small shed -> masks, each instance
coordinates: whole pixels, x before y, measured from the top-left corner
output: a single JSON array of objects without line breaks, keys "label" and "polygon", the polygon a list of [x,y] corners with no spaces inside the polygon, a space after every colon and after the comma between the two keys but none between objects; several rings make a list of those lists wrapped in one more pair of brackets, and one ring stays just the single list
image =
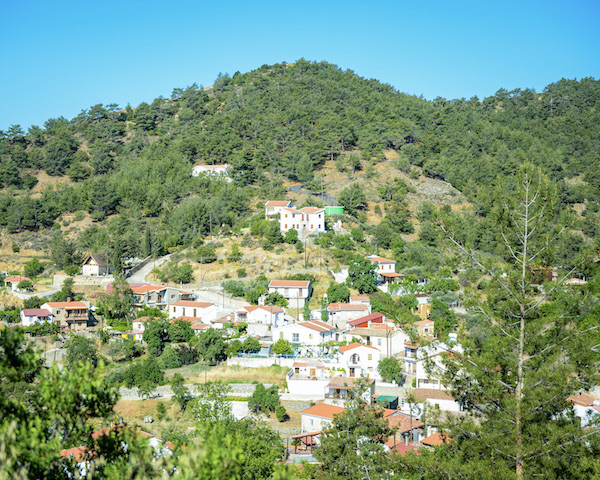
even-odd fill
[{"label": "small shed", "polygon": [[82,271],[83,275],[92,276],[109,275],[113,272],[113,268],[102,254],[92,253],[87,256],[82,264]]}]

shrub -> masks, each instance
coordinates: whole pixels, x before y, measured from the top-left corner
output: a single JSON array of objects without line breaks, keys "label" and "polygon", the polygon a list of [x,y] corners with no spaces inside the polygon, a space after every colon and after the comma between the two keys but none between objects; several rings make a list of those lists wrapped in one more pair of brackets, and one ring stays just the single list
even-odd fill
[{"label": "shrub", "polygon": [[275,413],[277,418],[279,422],[283,422],[290,418],[289,417],[285,408],[283,405],[278,405],[275,409]]}]

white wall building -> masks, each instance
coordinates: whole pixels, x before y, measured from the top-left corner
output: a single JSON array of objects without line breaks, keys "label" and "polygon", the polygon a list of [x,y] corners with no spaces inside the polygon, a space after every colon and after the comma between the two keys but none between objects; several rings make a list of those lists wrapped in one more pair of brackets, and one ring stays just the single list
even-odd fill
[{"label": "white wall building", "polygon": [[288,300],[288,307],[293,308],[300,309],[304,307],[304,303],[310,298],[312,291],[311,281],[285,280],[272,280],[269,285],[268,289],[269,293],[277,292],[278,293]]},{"label": "white wall building", "polygon": [[328,305],[328,321],[334,325],[339,330],[345,329],[348,321],[362,317],[371,313],[370,304],[366,305],[362,303],[358,303],[354,304],[350,303],[332,303]]},{"label": "white wall building", "polygon": [[316,207],[305,207],[298,210],[290,207],[282,209],[279,220],[281,233],[285,233],[289,230],[294,229],[298,231],[299,235],[305,235],[309,232],[325,232],[325,209]]},{"label": "white wall building", "polygon": [[342,407],[327,404],[323,403],[319,403],[302,411],[301,416],[302,433],[317,432],[327,428],[331,425],[335,415],[339,414],[345,411],[346,409]]},{"label": "white wall building", "polygon": [[224,163],[226,164],[206,165],[197,165],[193,167],[192,172],[192,176],[197,177],[201,174],[205,174],[210,175],[222,177],[228,177],[225,179],[231,183],[232,179],[228,178],[231,168],[230,164]]},{"label": "white wall building", "polygon": [[23,309],[20,314],[21,320],[21,324],[24,326],[31,326],[36,324],[47,323],[45,322],[52,323],[53,319],[52,313],[47,309],[38,309]]},{"label": "white wall building", "polygon": [[403,330],[391,327],[388,325],[379,325],[375,324],[365,328],[354,328],[345,332],[345,340],[350,342],[352,338],[361,338],[364,344],[377,348],[381,353],[381,357],[397,356],[404,355],[405,351],[405,342],[409,341],[409,336]]},{"label": "white wall building", "polygon": [[281,214],[282,210],[286,208],[292,208],[292,202],[283,200],[281,201],[275,200],[265,202],[265,219],[271,219],[276,216]]},{"label": "white wall building", "polygon": [[319,346],[334,339],[335,327],[317,320],[313,320],[305,322],[290,324],[278,327],[273,329],[273,343],[281,339],[286,340],[292,344],[306,346]]},{"label": "white wall building", "polygon": [[381,378],[377,370],[377,366],[381,357],[381,353],[377,348],[356,342],[351,344],[338,348],[340,366],[345,370],[348,377],[357,377],[364,376],[368,378]]},{"label": "white wall building", "polygon": [[202,320],[202,323],[210,323],[217,319],[217,306],[213,303],[181,300],[174,303],[169,307],[169,319],[175,319],[181,317],[191,317]]},{"label": "white wall building", "polygon": [[277,327],[283,320],[284,314],[285,312],[283,308],[277,306],[253,305],[249,305],[238,309],[235,313],[235,323],[244,322],[250,324],[262,324],[274,327]]}]

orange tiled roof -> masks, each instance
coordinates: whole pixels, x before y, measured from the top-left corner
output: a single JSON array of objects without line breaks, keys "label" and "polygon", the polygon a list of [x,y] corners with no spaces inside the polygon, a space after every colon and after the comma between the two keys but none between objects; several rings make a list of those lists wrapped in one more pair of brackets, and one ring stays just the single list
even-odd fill
[{"label": "orange tiled roof", "polygon": [[338,348],[338,351],[345,353],[345,352],[359,347],[363,347],[373,349],[379,351],[377,348],[371,346],[356,342],[355,342],[348,345],[341,347]]},{"label": "orange tiled roof", "polygon": [[191,307],[202,308],[206,308],[215,305],[214,303],[193,301],[180,300],[170,305],[173,306]]},{"label": "orange tiled roof", "polygon": [[320,403],[301,411],[302,415],[303,414],[316,416],[324,418],[333,419],[334,415],[341,413],[347,409],[337,406]]},{"label": "orange tiled roof", "polygon": [[269,285],[269,287],[308,287],[310,283],[310,281],[288,280],[272,280]]}]

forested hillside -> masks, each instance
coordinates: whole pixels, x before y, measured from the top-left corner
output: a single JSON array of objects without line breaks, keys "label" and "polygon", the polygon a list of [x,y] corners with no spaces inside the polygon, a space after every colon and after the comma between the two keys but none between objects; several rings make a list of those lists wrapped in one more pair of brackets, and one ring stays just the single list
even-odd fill
[{"label": "forested hillside", "polygon": [[[331,64],[302,61],[266,66],[245,74],[220,75],[211,88],[191,87],[174,89],[171,99],[158,98],[137,108],[95,105],[72,119],[49,119],[43,127],[33,126],[26,133],[17,125],[0,134],[0,225],[10,233],[52,228],[60,214],[80,212],[96,221],[78,239],[79,249],[101,251],[116,250],[125,255],[140,255],[198,243],[215,226],[238,228],[260,201],[286,195],[282,182],[300,182],[317,189],[319,171],[326,162],[345,162],[353,171],[368,168],[384,160],[384,152],[397,151],[396,168],[449,182],[473,202],[472,221],[465,224],[464,233],[475,247],[495,243],[481,234],[493,200],[490,190],[497,176],[510,177],[525,160],[540,166],[558,186],[562,208],[570,204],[587,202],[577,227],[590,237],[596,236],[600,203],[600,84],[596,79],[560,80],[538,93],[528,90],[499,91],[489,99],[426,100],[395,91],[392,87],[341,70]],[[234,183],[190,177],[194,163],[226,163],[232,164]],[[420,213],[422,223],[432,220],[426,209]],[[117,213],[107,229],[102,220]]]}]

